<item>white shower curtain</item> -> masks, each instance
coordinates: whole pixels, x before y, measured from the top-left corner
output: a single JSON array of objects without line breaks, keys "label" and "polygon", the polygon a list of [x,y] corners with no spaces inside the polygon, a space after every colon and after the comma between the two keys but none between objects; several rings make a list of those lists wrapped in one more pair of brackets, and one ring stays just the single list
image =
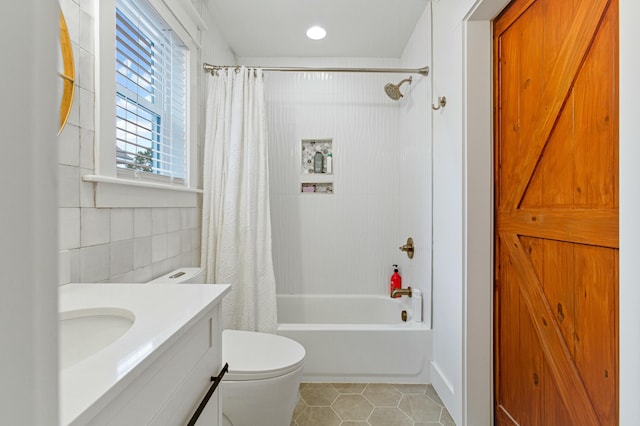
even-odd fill
[{"label": "white shower curtain", "polygon": [[269,196],[266,121],[262,71],[243,67],[237,70],[227,69],[208,79],[208,93],[206,106],[204,160],[203,204],[201,260],[206,270],[206,283],[232,283],[232,292],[222,301],[224,328],[275,333],[277,323],[276,312],[275,278],[273,269]]}]

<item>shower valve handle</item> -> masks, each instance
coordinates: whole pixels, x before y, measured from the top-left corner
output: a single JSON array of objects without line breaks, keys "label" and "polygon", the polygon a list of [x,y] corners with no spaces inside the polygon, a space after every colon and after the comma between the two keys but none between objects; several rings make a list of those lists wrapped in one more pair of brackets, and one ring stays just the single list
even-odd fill
[{"label": "shower valve handle", "polygon": [[409,236],[405,245],[399,247],[400,250],[406,252],[408,257],[412,259],[414,255],[414,250],[413,239]]}]

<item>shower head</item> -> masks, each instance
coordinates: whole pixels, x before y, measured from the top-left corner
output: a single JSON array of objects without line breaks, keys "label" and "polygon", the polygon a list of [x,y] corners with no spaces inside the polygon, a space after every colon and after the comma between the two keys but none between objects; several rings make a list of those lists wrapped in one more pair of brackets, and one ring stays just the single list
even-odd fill
[{"label": "shower head", "polygon": [[386,93],[389,98],[396,101],[400,99],[403,95],[400,91],[400,86],[406,82],[412,83],[412,77],[408,78],[403,80],[396,85],[395,85],[391,83],[386,84],[384,88]]}]

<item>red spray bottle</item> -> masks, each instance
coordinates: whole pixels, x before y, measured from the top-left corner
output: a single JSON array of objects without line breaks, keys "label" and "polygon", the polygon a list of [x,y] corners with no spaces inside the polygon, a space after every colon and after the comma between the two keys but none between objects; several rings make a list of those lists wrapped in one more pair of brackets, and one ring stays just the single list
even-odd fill
[{"label": "red spray bottle", "polygon": [[[390,294],[396,289],[401,289],[402,287],[402,279],[398,271],[398,265],[394,264],[394,271],[390,279]],[[395,296],[400,298],[400,295]]]}]

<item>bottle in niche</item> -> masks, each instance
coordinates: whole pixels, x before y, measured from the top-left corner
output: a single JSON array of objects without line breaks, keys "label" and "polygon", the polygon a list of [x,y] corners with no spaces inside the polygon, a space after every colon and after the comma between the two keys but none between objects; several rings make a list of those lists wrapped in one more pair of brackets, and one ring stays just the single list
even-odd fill
[{"label": "bottle in niche", "polygon": [[324,165],[324,158],[323,154],[319,151],[317,151],[314,156],[314,173],[323,173]]},{"label": "bottle in niche", "polygon": [[328,174],[332,174],[333,172],[332,167],[333,169],[332,160],[332,154],[330,151],[327,155],[326,162],[326,173]]}]

